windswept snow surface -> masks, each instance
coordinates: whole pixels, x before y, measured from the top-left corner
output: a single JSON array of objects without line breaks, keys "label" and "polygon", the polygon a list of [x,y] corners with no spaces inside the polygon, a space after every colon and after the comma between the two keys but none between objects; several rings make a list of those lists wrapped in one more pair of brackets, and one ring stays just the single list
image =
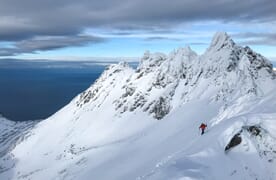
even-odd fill
[{"label": "windswept snow surface", "polygon": [[[225,33],[217,33],[206,52],[199,56],[188,47],[178,49],[167,55],[160,53],[153,54],[146,52],[142,58],[139,67],[134,70],[124,63],[109,66],[97,81],[89,88],[74,99],[65,107],[52,116],[36,125],[28,134],[26,138],[5,154],[0,160],[0,179],[29,179],[50,180],[63,179],[67,180],[76,179],[118,180],[143,179],[177,179],[181,180],[206,179],[212,180],[231,179],[276,179],[276,92],[276,82],[271,63],[264,57],[254,52],[248,47],[244,48],[235,44],[233,40]],[[243,140],[240,144],[225,152],[225,148],[230,141],[238,132]],[[201,136],[198,127],[202,121],[208,124],[207,132]],[[252,127],[258,130],[258,134],[250,130]]]}]

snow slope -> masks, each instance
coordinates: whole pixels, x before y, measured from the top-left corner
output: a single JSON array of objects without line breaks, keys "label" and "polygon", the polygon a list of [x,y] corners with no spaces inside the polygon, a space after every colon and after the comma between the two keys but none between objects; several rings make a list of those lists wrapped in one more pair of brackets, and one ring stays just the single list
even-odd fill
[{"label": "snow slope", "polygon": [[[24,140],[25,136],[26,133],[27,135],[28,130],[29,130],[39,121],[33,121],[17,122],[11,121],[5,118],[0,114],[0,157],[2,157],[6,155],[11,150],[20,142]],[[1,163],[0,165],[0,173],[7,170]],[[4,161],[8,159],[7,156],[4,158],[3,159]]]},{"label": "snow slope", "polygon": [[[52,116],[36,125],[29,133],[27,137],[0,159],[0,164],[3,170],[0,174],[0,179],[81,179],[128,179],[237,179],[276,179],[276,130],[276,86],[275,73],[270,62],[259,54],[254,52],[248,47],[242,47],[238,45],[225,33],[216,33],[210,46],[203,55],[198,55],[188,47],[178,49],[167,55],[160,53],[145,53],[137,69],[132,69],[125,62],[109,66],[97,81],[85,91],[72,100],[69,104]],[[226,151],[225,147],[237,133],[242,140],[240,144]],[[203,120],[208,124],[207,133],[200,137],[198,127]]]}]

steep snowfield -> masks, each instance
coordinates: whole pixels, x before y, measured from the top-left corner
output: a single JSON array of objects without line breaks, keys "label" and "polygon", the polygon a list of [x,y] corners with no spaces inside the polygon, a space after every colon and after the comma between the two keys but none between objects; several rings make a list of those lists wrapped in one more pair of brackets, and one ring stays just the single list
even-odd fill
[{"label": "steep snowfield", "polygon": [[[146,52],[142,58],[139,67],[134,70],[124,63],[110,66],[93,85],[74,99],[65,107],[52,116],[36,125],[15,148],[9,151],[0,160],[0,179],[37,179],[41,180],[60,179],[104,179],[108,180],[113,179],[211,179],[276,179],[276,92],[276,82],[271,63],[261,55],[254,52],[248,47],[243,48],[235,44],[226,33],[217,33],[214,37],[210,46],[204,54],[199,56],[188,47],[178,49],[167,55],[160,53],[153,54]],[[226,147],[232,138],[237,136],[242,139],[240,144],[225,151]],[[201,136],[198,127],[202,121],[208,124],[207,133]]]}]

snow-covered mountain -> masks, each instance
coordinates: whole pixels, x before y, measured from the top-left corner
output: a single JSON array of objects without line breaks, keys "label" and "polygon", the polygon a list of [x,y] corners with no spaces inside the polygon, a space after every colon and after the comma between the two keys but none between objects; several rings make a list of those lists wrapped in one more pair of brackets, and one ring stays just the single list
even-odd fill
[{"label": "snow-covered mountain", "polygon": [[[0,179],[37,179],[41,180],[60,179],[105,179],[109,180],[151,179],[256,179],[276,179],[276,76],[271,63],[266,58],[247,47],[238,46],[226,33],[216,33],[209,47],[203,55],[198,55],[188,47],[178,49],[167,55],[160,53],[145,53],[137,69],[133,69],[125,63],[114,64],[108,67],[94,84],[75,98],[66,106],[52,116],[36,125],[13,149],[8,151],[0,160]],[[208,126],[207,133],[200,137],[198,126],[205,121]]]}]

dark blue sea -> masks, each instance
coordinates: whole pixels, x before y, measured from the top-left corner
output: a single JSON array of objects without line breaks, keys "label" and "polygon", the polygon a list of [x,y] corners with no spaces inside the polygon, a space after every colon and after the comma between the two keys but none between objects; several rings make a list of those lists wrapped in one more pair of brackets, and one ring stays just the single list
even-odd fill
[{"label": "dark blue sea", "polygon": [[[54,61],[40,60],[32,61],[28,60],[0,59],[0,114],[11,120],[19,121],[43,119],[48,117],[70,102],[75,96],[89,87],[100,75],[103,72],[107,65],[115,62],[104,62],[106,63],[88,61],[78,62]],[[137,63],[130,64],[135,67]]]}]

